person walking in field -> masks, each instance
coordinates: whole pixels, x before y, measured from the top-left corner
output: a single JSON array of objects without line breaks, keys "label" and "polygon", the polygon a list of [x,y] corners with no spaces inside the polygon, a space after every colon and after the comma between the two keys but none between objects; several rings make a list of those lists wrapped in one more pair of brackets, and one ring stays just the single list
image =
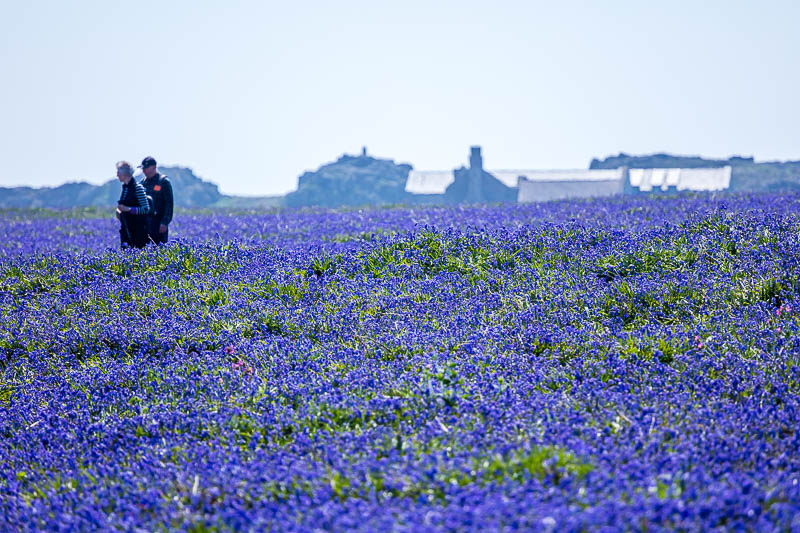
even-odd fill
[{"label": "person walking in field", "polygon": [[156,244],[167,244],[169,227],[173,214],[173,190],[169,179],[158,172],[156,160],[148,155],[142,162],[141,167],[145,176],[141,183],[145,190],[147,195],[153,199],[153,209],[148,216],[147,228],[149,239]]},{"label": "person walking in field", "polygon": [[147,244],[148,240],[146,222],[146,216],[149,211],[149,206],[144,187],[133,179],[133,169],[130,163],[126,161],[119,161],[116,165],[118,178],[123,184],[122,192],[116,210],[116,216],[120,221],[120,239],[122,248],[131,247],[142,248]]}]

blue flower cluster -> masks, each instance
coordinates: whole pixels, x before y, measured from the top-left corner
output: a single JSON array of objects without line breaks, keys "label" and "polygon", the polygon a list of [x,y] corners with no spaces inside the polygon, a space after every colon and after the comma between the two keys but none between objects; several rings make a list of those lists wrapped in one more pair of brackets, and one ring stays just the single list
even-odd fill
[{"label": "blue flower cluster", "polygon": [[0,215],[0,423],[0,530],[352,530],[443,531],[723,530],[790,531],[800,523],[800,194],[651,197],[525,205],[178,214],[174,227],[175,243],[139,251],[117,250],[112,221],[89,214],[9,211]]}]

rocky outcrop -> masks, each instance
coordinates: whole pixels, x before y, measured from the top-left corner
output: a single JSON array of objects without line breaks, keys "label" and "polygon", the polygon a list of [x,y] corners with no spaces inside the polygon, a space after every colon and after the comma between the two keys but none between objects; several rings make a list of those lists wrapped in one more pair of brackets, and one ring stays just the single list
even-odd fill
[{"label": "rocky outcrop", "polygon": [[345,206],[375,205],[414,202],[412,195],[405,191],[405,185],[412,166],[407,164],[396,164],[393,160],[372,158],[364,150],[360,156],[344,155],[332,163],[324,165],[316,171],[306,172],[299,177],[297,190],[287,195],[283,203],[288,206],[323,206],[328,207]]},{"label": "rocky outcrop", "polygon": [[212,206],[226,197],[220,193],[218,185],[204,180],[196,176],[193,172],[191,168],[185,167],[175,166],[173,167],[163,167],[158,169],[169,178],[173,186],[175,193],[175,199],[176,205],[184,207],[205,207]]},{"label": "rocky outcrop", "polygon": [[735,156],[728,159],[707,159],[697,156],[677,156],[664,153],[637,156],[621,153],[616,156],[610,156],[602,160],[592,159],[589,169],[613,169],[625,166],[629,168],[711,168],[749,164],[755,163],[753,157],[743,157]]},{"label": "rocky outcrop", "polygon": [[[119,197],[122,185],[114,179],[98,186],[83,182],[71,182],[55,187],[32,188],[28,187],[0,187],[0,207],[17,207],[64,208],[94,206],[114,206]],[[177,166],[165,166],[158,169],[169,178],[173,187],[176,207],[212,207],[228,198],[220,193],[217,185],[197,177],[190,168]]]}]

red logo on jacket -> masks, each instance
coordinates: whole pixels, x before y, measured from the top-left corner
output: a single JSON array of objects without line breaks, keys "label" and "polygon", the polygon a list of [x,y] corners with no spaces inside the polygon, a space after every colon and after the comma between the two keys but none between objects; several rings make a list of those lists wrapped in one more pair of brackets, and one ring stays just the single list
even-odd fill
[{"label": "red logo on jacket", "polygon": [[161,186],[159,185],[155,185],[154,187],[154,191],[159,191],[161,190]]}]

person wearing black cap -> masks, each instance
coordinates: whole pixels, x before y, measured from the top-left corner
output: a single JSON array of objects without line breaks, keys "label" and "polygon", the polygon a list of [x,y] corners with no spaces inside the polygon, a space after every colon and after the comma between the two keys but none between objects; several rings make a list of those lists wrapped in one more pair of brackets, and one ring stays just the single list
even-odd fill
[{"label": "person wearing black cap", "polygon": [[118,178],[123,184],[122,192],[116,210],[116,216],[121,222],[120,233],[121,244],[123,248],[130,247],[142,248],[148,243],[148,236],[146,222],[146,216],[149,211],[149,206],[144,188],[133,177],[133,169],[129,162],[121,161],[116,164]]},{"label": "person wearing black cap", "polygon": [[141,183],[147,193],[153,200],[153,209],[148,216],[148,238],[157,244],[167,243],[169,226],[173,213],[173,192],[171,184],[168,178],[158,172],[156,160],[149,156],[143,159],[141,167],[145,176]]}]

